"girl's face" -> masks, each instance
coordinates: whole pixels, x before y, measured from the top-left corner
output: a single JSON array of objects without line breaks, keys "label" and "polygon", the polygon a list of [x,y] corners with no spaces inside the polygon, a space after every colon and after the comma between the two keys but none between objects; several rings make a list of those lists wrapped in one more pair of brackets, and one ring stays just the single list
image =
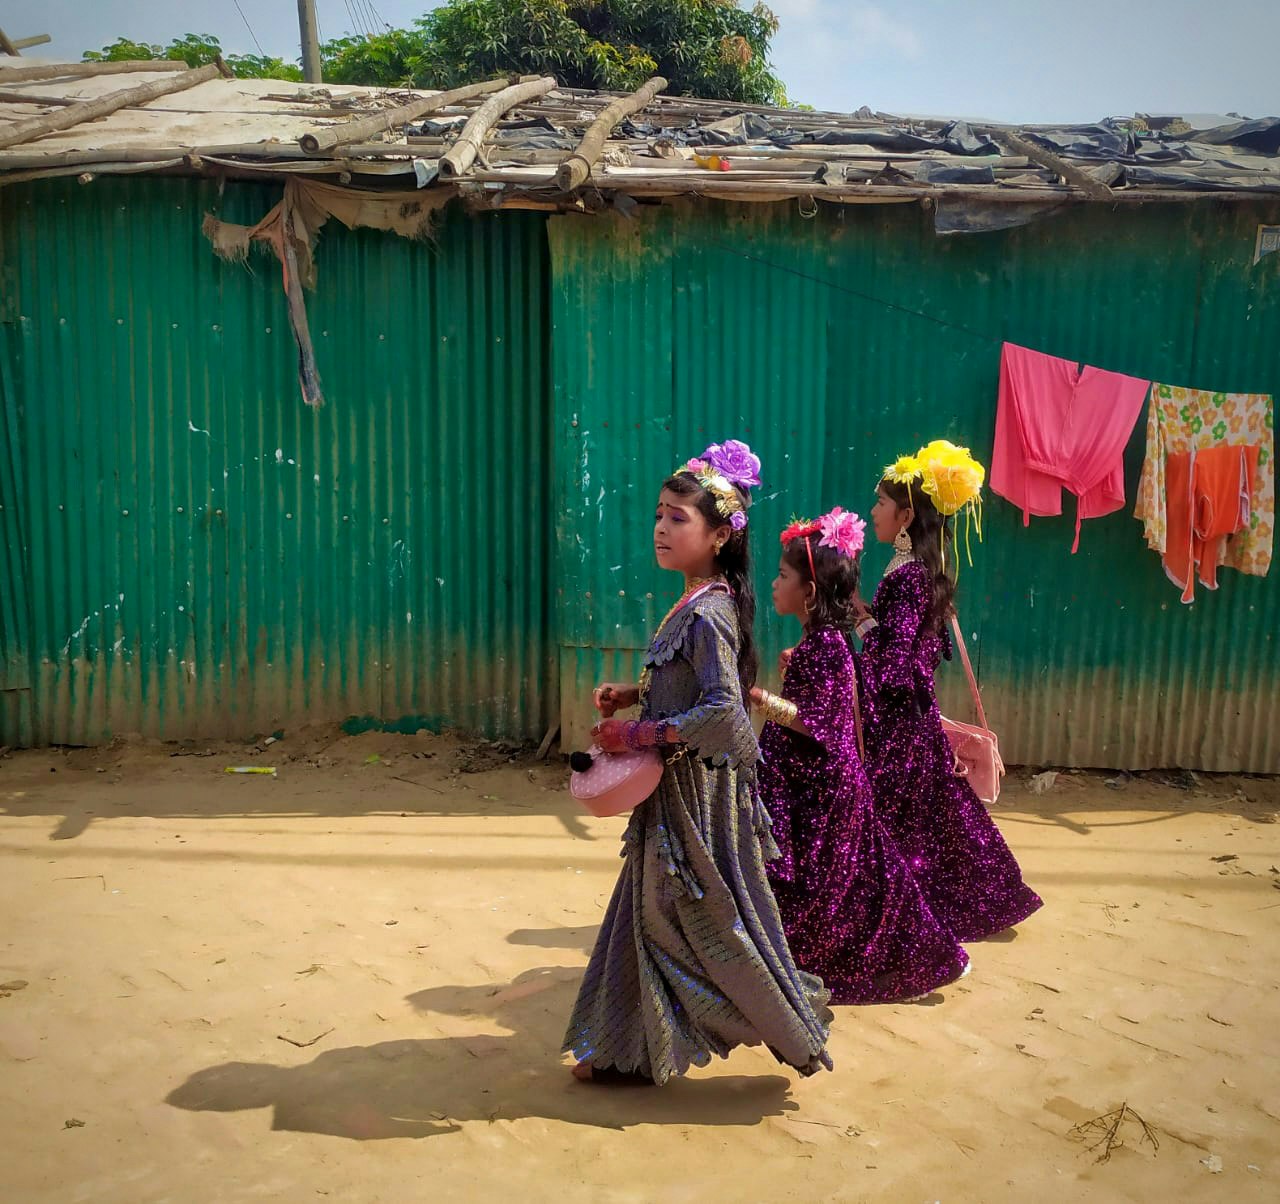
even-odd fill
[{"label": "girl's face", "polygon": [[717,547],[728,541],[732,529],[726,524],[718,528],[710,526],[696,505],[696,497],[684,497],[664,489],[660,495],[654,523],[654,550],[659,567],[699,577],[710,576],[714,573]]},{"label": "girl's face", "polygon": [[896,536],[909,525],[913,517],[913,510],[909,507],[900,507],[882,488],[877,491],[877,500],[871,511],[871,518],[877,540],[882,543],[892,543]]},{"label": "girl's face", "polygon": [[808,608],[812,604],[815,594],[815,588],[812,582],[806,581],[798,571],[786,562],[784,557],[779,563],[778,573],[772,584],[772,599],[775,611],[781,616],[793,616],[804,622],[808,616]]}]

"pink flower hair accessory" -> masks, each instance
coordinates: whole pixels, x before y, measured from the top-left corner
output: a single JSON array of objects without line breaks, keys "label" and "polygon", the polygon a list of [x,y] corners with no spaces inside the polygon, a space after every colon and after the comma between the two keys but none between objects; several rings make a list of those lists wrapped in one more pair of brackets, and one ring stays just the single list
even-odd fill
[{"label": "pink flower hair accessory", "polygon": [[838,506],[817,520],[817,525],[822,534],[818,546],[834,548],[841,554],[852,558],[860,553],[864,546],[866,523],[855,513],[846,511]]}]

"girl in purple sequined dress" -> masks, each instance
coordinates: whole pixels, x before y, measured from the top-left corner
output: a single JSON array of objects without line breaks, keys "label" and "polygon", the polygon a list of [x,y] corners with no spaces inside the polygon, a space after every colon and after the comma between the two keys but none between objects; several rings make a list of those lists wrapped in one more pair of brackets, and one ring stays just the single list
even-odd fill
[{"label": "girl in purple sequined dress", "polygon": [[986,809],[965,780],[954,773],[955,760],[943,726],[934,688],[934,674],[941,660],[951,656],[951,643],[944,625],[953,608],[955,587],[951,516],[975,504],[985,472],[964,450],[940,440],[891,465],[880,483],[872,520],[877,538],[896,548],[869,609],[857,625],[864,642],[859,664],[868,697],[867,754],[876,810],[903,852],[933,912],[962,942],[986,938],[1022,921],[1043,905],[1040,897],[1024,883],[1017,863]]},{"label": "girl in purple sequined dress", "polygon": [[805,636],[789,654],[781,699],[755,688],[751,697],[767,719],[762,735],[761,790],[782,856],[768,867],[788,938],[799,967],[823,978],[836,1004],[884,1003],[920,997],[964,974],[969,959],[953,935],[932,914],[897,845],[874,814],[871,790],[863,765],[855,668],[850,643],[865,523],[838,508],[815,522],[795,522],[782,534],[783,552],[773,590],[774,608],[781,615],[793,615],[805,625]]}]

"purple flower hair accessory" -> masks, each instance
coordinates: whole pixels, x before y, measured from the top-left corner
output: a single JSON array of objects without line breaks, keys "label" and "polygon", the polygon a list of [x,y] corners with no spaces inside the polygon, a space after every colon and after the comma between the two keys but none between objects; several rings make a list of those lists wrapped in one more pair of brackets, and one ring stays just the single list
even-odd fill
[{"label": "purple flower hair accessory", "polygon": [[746,443],[730,439],[721,444],[711,444],[700,458],[733,484],[743,488],[752,488],[760,485],[761,462]]}]

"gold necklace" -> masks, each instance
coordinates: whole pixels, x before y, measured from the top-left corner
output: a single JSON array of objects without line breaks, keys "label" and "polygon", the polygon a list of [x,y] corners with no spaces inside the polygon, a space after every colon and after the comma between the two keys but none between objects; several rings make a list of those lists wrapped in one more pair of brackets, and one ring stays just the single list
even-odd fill
[{"label": "gold necklace", "polygon": [[720,578],[714,576],[706,578],[692,578],[684,591],[663,618],[655,630],[655,636],[660,633],[667,623],[683,606],[692,595],[704,586]]}]

